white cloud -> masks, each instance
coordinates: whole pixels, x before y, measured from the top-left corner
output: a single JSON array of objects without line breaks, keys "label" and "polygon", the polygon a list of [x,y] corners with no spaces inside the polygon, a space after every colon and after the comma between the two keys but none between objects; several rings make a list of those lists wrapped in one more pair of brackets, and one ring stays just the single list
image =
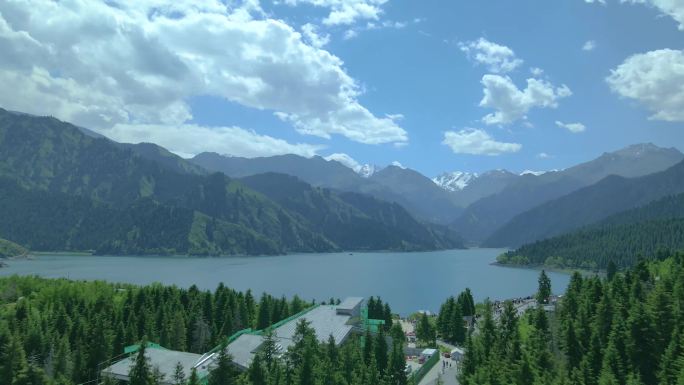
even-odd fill
[{"label": "white cloud", "polygon": [[161,2],[157,0],[127,2],[76,0],[66,2],[37,1],[0,1],[0,85],[0,104],[7,108],[39,114],[49,114],[105,133],[117,124],[128,126],[139,124],[183,126],[193,115],[186,100],[195,96],[215,96],[252,108],[272,111],[291,122],[302,133],[326,137],[338,134],[363,143],[390,143],[407,141],[407,133],[391,119],[375,116],[357,101],[362,89],[344,69],[342,60],[326,51],[306,43],[300,34],[283,21],[265,18],[256,0],[224,3],[219,0]]},{"label": "white cloud", "polygon": [[530,73],[535,77],[540,77],[544,74],[544,70],[540,68],[536,67],[532,67],[531,69],[530,67]]},{"label": "white cloud", "polygon": [[398,167],[402,169],[406,169],[408,167],[403,166],[399,161],[394,161],[390,164],[393,166]]},{"label": "white cloud", "polygon": [[471,128],[458,131],[448,131],[444,133],[444,139],[441,143],[450,147],[454,153],[459,154],[487,155],[492,156],[500,155],[506,153],[511,153],[518,152],[523,146],[517,143],[507,143],[497,141],[485,131],[480,129],[469,129]]},{"label": "white cloud", "polygon": [[303,35],[310,44],[315,47],[318,48],[324,47],[326,45],[330,42],[330,34],[320,34],[317,27],[313,24],[307,23],[301,27]]},{"label": "white cloud", "polygon": [[335,153],[325,157],[324,159],[328,161],[336,161],[340,163],[358,173],[362,169],[362,165],[346,153]]},{"label": "white cloud", "polygon": [[484,96],[479,105],[483,107],[495,109],[497,111],[482,118],[483,122],[489,125],[496,124],[508,124],[526,117],[527,113],[533,108],[557,108],[558,100],[573,94],[567,86],[556,87],[544,80],[531,78],[527,79],[527,87],[523,90],[518,89],[510,78],[498,75],[487,74],[483,76],[482,80]]},{"label": "white cloud", "polygon": [[460,48],[466,55],[469,59],[474,61],[479,64],[485,65],[489,71],[497,73],[504,73],[512,71],[523,63],[523,60],[516,58],[514,51],[508,47],[491,42],[484,38],[481,38],[475,41],[465,42],[458,43]]},{"label": "white cloud", "polygon": [[571,132],[574,133],[580,133],[585,131],[586,129],[585,125],[581,123],[564,123],[560,121],[556,121],[555,124],[559,127],[566,129]]},{"label": "white cloud", "polygon": [[349,25],[361,20],[378,20],[383,11],[381,7],[390,0],[284,0],[284,3],[293,6],[300,4],[309,4],[315,6],[330,9],[328,16],[322,21],[326,25]]},{"label": "white cloud", "polygon": [[344,40],[349,40],[357,37],[358,36],[358,32],[357,31],[352,29],[349,29],[344,32],[343,37]]},{"label": "white cloud", "polygon": [[675,122],[684,122],[684,71],[684,51],[667,49],[663,49],[635,55],[628,58],[615,69],[611,70],[611,74],[606,80],[613,91],[622,97],[634,100],[653,112],[651,119]]},{"label": "white cloud", "polygon": [[[656,8],[662,13],[671,17],[679,24],[678,29],[684,31],[684,3],[680,0],[620,0],[620,3],[643,4]],[[595,3],[606,4],[606,0],[583,0],[587,3]]]},{"label": "white cloud", "polygon": [[[174,125],[128,124],[117,124],[106,133],[110,138],[117,141],[127,143],[153,142],[162,146],[173,152],[186,157],[193,156],[201,152],[208,151],[244,157],[250,157],[270,156],[286,154],[295,154],[311,158],[326,146],[299,143],[293,144],[270,136],[257,134],[256,132],[236,127],[205,127],[192,124]],[[188,140],[192,138],[202,138],[202,140]]]},{"label": "white cloud", "polygon": [[596,48],[597,44],[596,43],[594,40],[589,40],[584,43],[582,47],[582,50],[587,51],[592,51]]},{"label": "white cloud", "polygon": [[552,158],[550,157],[552,156],[545,152],[542,152],[537,154],[537,158],[541,159],[545,159]]},{"label": "white cloud", "polygon": [[646,4],[656,8],[663,13],[673,18],[679,24],[678,29],[684,31],[684,3],[680,0],[621,0],[622,3],[642,4]]}]

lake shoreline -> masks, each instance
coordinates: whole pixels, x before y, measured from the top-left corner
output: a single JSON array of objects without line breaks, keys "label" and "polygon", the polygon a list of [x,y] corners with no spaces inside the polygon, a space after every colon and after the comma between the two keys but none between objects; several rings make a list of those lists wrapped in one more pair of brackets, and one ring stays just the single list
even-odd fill
[{"label": "lake shoreline", "polygon": [[[296,295],[305,300],[326,301],[330,298],[343,298],[351,296],[379,297],[393,305],[393,312],[400,314],[409,314],[421,308],[436,312],[447,297],[457,295],[467,288],[471,289],[477,302],[485,299],[500,300],[531,295],[536,291],[538,273],[528,269],[505,269],[490,265],[502,249],[471,249],[406,253],[359,253],[291,254],[286,258],[278,256],[250,257],[233,256],[218,258],[209,257],[129,256],[98,256],[58,254],[35,254],[33,259],[12,261],[9,267],[0,269],[0,276],[21,275],[33,275],[49,278],[65,278],[75,280],[94,280],[141,285],[158,283],[186,288],[196,286],[201,290],[215,290],[219,284],[241,291],[251,290],[258,295],[264,292],[277,296],[292,297]],[[569,282],[569,274],[549,273],[555,289],[562,292]]]},{"label": "lake shoreline", "polygon": [[520,269],[539,271],[543,270],[548,272],[552,272],[571,275],[575,272],[579,272],[584,277],[597,275],[600,276],[604,276],[606,272],[601,270],[597,271],[578,268],[570,268],[572,267],[563,268],[541,265],[526,265],[504,264],[495,261],[489,264],[495,266],[507,268]]}]

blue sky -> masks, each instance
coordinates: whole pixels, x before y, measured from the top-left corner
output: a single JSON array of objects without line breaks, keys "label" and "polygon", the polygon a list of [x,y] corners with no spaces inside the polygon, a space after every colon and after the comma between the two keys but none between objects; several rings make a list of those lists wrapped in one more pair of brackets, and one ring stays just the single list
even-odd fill
[{"label": "blue sky", "polygon": [[[395,161],[430,176],[453,170],[480,172],[501,167],[516,171],[564,168],[631,144],[645,142],[684,149],[684,6],[668,0],[625,0],[588,3],[584,0],[480,0],[476,1],[382,0],[179,1],[171,3],[155,0],[135,2],[39,1],[29,4],[18,0],[0,4],[0,46],[9,54],[0,59],[0,80],[10,86],[0,93],[0,106],[40,114],[50,114],[91,128],[120,141],[154,141],[186,157],[205,150],[241,156],[261,156],[292,152],[307,156],[333,154],[349,163],[386,165]],[[54,14],[53,20],[40,20],[40,14]],[[13,89],[25,90],[18,98]]]}]

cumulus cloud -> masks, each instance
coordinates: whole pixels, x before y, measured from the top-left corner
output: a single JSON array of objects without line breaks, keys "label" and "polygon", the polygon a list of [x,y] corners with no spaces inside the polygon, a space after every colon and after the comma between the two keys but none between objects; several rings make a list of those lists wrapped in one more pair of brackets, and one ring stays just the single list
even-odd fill
[{"label": "cumulus cloud", "polygon": [[324,158],[328,161],[336,161],[340,163],[358,173],[362,169],[362,165],[346,153],[334,153]]},{"label": "cumulus cloud", "polygon": [[662,49],[632,56],[627,59],[615,69],[611,70],[611,74],[606,79],[612,91],[625,98],[634,100],[653,112],[651,119],[675,122],[684,122],[684,61],[684,51],[667,49]]},{"label": "cumulus cloud", "polygon": [[584,43],[582,47],[582,50],[587,51],[593,51],[596,47],[597,46],[595,41],[593,40],[589,40]]},{"label": "cumulus cloud", "polygon": [[[114,140],[127,143],[152,142],[158,144],[183,157],[191,157],[201,152],[208,151],[244,157],[272,156],[286,154],[295,154],[310,158],[326,146],[298,143],[294,144],[270,136],[258,134],[251,130],[247,130],[237,127],[205,127],[193,124],[173,125],[129,124],[118,124],[108,131],[108,136]],[[202,138],[201,141],[192,141],[187,138]]]},{"label": "cumulus cloud", "polygon": [[544,80],[532,78],[527,79],[527,87],[523,90],[519,89],[510,78],[498,75],[487,74],[483,76],[482,80],[484,96],[479,105],[483,107],[495,109],[496,111],[483,117],[483,122],[489,125],[496,124],[502,125],[511,123],[525,118],[527,113],[533,108],[556,108],[560,99],[570,96],[572,93],[566,85],[556,87]]},{"label": "cumulus cloud", "polygon": [[[656,8],[662,13],[671,17],[679,24],[678,29],[684,31],[684,3],[680,0],[620,0],[620,3],[639,4],[644,4]],[[606,4],[606,0],[583,0],[587,3],[595,3]]]},{"label": "cumulus cloud", "polygon": [[313,24],[307,23],[301,27],[303,35],[311,45],[317,48],[325,47],[330,41],[330,34],[320,34],[317,27]]},{"label": "cumulus cloud", "polygon": [[566,129],[571,132],[574,133],[580,133],[585,131],[586,129],[585,125],[581,123],[564,123],[560,121],[556,121],[555,124],[559,127]]},{"label": "cumulus cloud", "polygon": [[441,144],[447,145],[454,153],[459,154],[487,155],[492,156],[500,155],[506,153],[513,153],[517,152],[522,148],[522,144],[501,142],[497,141],[485,131],[480,129],[467,128],[459,131],[448,131],[444,133],[444,139]]},{"label": "cumulus cloud", "polygon": [[684,3],[680,0],[621,0],[622,3],[641,4],[645,4],[657,8],[661,12],[673,18],[679,24],[678,29],[684,31]]},{"label": "cumulus cloud", "polygon": [[338,133],[361,143],[390,143],[407,141],[407,133],[391,119],[374,115],[357,101],[362,89],[345,70],[341,59],[305,40],[300,33],[282,21],[266,18],[256,0],[233,1],[226,4],[219,0],[161,2],[156,0],[142,0],[133,2],[74,0],[66,2],[36,0],[0,2],[0,85],[0,104],[7,108],[39,114],[48,114],[106,133],[115,126],[130,127],[139,124],[183,127],[193,116],[187,100],[198,95],[219,97],[250,108],[272,111],[293,124],[299,132],[327,138]]},{"label": "cumulus cloud", "polygon": [[293,6],[300,4],[306,4],[329,9],[329,13],[327,17],[322,20],[325,25],[349,25],[361,20],[378,20],[383,11],[381,7],[390,0],[284,0],[284,3]]},{"label": "cumulus cloud", "polygon": [[517,58],[513,50],[508,47],[491,42],[484,38],[481,38],[475,41],[465,42],[459,43],[459,47],[467,56],[471,60],[478,64],[486,66],[489,71],[496,73],[504,73],[512,71],[523,63],[523,60]]},{"label": "cumulus cloud", "polygon": [[531,69],[530,67],[530,73],[535,77],[540,77],[544,74],[544,70],[540,68],[536,67],[532,67]]}]

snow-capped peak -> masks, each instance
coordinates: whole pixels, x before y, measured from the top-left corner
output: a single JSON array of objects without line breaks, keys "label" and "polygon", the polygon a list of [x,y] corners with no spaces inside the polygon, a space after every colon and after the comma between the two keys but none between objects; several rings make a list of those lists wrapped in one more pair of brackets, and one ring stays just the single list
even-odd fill
[{"label": "snow-capped peak", "polygon": [[361,176],[365,178],[369,178],[370,177],[374,174],[382,169],[383,168],[376,165],[367,164],[362,165],[359,169],[355,171]]},{"label": "snow-capped peak", "polygon": [[448,172],[439,175],[431,180],[442,188],[448,191],[460,191],[467,187],[470,182],[478,177],[478,174],[458,171]]}]

